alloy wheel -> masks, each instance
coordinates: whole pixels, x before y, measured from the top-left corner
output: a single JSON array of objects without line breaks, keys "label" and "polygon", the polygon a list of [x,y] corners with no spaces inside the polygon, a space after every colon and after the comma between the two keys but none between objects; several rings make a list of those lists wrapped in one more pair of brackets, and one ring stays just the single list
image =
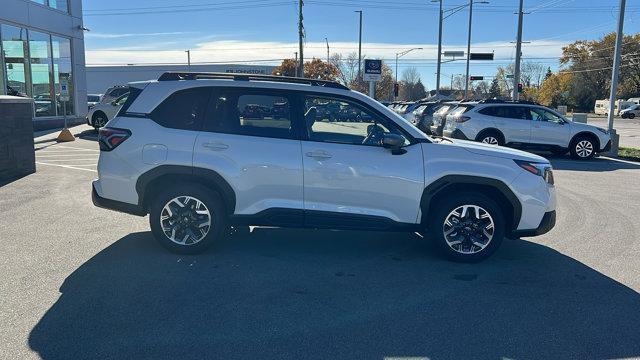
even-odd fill
[{"label": "alloy wheel", "polygon": [[180,245],[193,245],[204,239],[211,229],[211,213],[204,203],[196,198],[189,196],[180,196],[172,199],[165,204],[160,215],[160,225],[163,232],[166,237],[173,242]]},{"label": "alloy wheel", "polygon": [[578,156],[582,158],[586,158],[590,156],[593,152],[593,145],[591,141],[587,140],[580,140],[576,145],[575,151]]},{"label": "alloy wheel", "polygon": [[498,139],[492,136],[486,136],[482,141],[482,143],[484,143],[492,145],[499,145],[499,143]]},{"label": "alloy wheel", "polygon": [[462,205],[450,212],[445,219],[443,226],[443,232],[446,243],[452,250],[465,255],[478,253],[487,247],[493,238],[495,230],[495,226],[494,221],[488,211],[481,207],[476,205]]}]

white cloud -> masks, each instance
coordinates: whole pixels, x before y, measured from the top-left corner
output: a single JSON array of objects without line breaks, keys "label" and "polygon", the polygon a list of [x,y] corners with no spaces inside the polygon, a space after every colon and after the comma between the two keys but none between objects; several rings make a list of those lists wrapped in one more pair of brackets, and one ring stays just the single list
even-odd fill
[{"label": "white cloud", "polygon": [[160,36],[177,35],[192,34],[192,32],[165,32],[143,33],[101,33],[89,32],[85,34],[85,38],[108,39],[129,38],[133,37],[144,36]]}]

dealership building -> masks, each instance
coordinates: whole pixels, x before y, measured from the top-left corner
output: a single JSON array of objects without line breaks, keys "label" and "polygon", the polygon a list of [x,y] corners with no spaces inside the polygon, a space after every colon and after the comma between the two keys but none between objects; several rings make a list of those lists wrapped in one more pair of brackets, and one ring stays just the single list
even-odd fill
[{"label": "dealership building", "polygon": [[126,84],[131,82],[157,79],[162,73],[169,71],[217,72],[230,73],[263,74],[271,74],[275,66],[265,65],[229,64],[197,64],[189,65],[185,64],[183,65],[139,65],[117,66],[87,66],[86,71],[87,89],[89,94],[103,94],[109,87]]},{"label": "dealership building", "polygon": [[[70,118],[83,118],[87,113],[84,45],[81,0],[3,0],[0,9],[0,95],[10,95],[33,98],[35,103],[34,112],[34,128],[46,127],[46,124],[60,123],[65,114]],[[69,95],[67,102],[60,95],[60,83],[68,83]]]}]

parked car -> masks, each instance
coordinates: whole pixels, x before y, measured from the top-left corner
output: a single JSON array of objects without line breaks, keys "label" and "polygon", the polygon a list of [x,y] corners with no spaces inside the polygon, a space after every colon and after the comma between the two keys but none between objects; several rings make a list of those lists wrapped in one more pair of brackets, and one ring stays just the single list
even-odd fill
[{"label": "parked car", "polygon": [[[407,231],[420,231],[453,260],[474,262],[490,256],[499,246],[505,236],[535,236],[549,231],[555,224],[556,197],[551,165],[542,157],[518,150],[465,141],[429,137],[376,101],[337,83],[312,79],[294,79],[275,76],[214,73],[165,73],[156,81],[132,83],[128,98],[117,116],[99,130],[100,155],[97,178],[92,184],[92,197],[95,205],[149,218],[151,229],[157,240],[169,250],[180,253],[200,253],[228,233],[228,226],[266,226]],[[329,102],[350,106],[368,114],[370,122],[345,126],[318,120],[316,105]],[[264,103],[290,103],[288,119],[255,120],[244,126],[239,118],[244,104],[255,103],[256,96]]]},{"label": "parked car", "polygon": [[120,97],[129,91],[129,87],[121,85],[117,85],[107,89],[104,94],[101,98],[100,102],[103,103],[109,103],[116,99]]},{"label": "parked car", "polygon": [[468,139],[494,145],[505,145],[522,148],[550,150],[559,154],[563,154],[569,151],[573,157],[580,159],[587,159],[593,157],[596,153],[608,151],[611,145],[611,139],[607,130],[595,126],[573,122],[551,109],[538,104],[525,101],[513,102],[492,100],[475,103],[464,103],[448,114],[443,135],[459,139]]},{"label": "parked car", "polygon": [[640,116],[640,104],[636,104],[626,109],[621,111],[620,114],[621,117],[624,118],[634,119],[635,117]]},{"label": "parked car", "polygon": [[87,100],[88,108],[89,110],[100,102],[102,94],[87,94]]},{"label": "parked car", "polygon": [[101,102],[96,105],[90,109],[86,117],[86,121],[88,125],[93,126],[97,130],[102,127],[111,119],[115,117],[119,110],[127,100],[128,96],[128,91],[118,98],[108,103]]},{"label": "parked car", "polygon": [[419,104],[413,112],[413,117],[411,122],[422,131],[427,133],[431,133],[430,127],[432,123],[433,118],[433,114],[442,106],[442,102],[424,102]]},{"label": "parked car", "polygon": [[455,101],[450,102],[446,102],[442,103],[440,107],[434,113],[432,116],[432,120],[429,127],[431,134],[441,136],[443,135],[443,130],[446,119],[447,114],[451,111],[458,106],[459,102]]}]

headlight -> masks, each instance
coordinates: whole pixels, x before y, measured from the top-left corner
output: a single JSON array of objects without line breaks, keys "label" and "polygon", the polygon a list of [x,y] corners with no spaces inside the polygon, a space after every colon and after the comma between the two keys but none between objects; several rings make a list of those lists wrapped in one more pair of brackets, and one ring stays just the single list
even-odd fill
[{"label": "headlight", "polygon": [[601,128],[598,127],[597,129],[601,132],[605,134],[609,134],[608,130]]},{"label": "headlight", "polygon": [[535,175],[540,176],[549,184],[554,185],[554,178],[551,165],[547,163],[541,163],[531,162],[519,160],[513,160],[517,165],[523,169]]}]

